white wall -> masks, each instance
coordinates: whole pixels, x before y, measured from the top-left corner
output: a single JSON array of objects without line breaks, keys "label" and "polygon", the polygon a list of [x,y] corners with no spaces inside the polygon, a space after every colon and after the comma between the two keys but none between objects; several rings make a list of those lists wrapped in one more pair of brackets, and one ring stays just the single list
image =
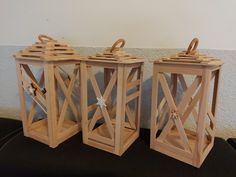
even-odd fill
[{"label": "white wall", "polygon": [[234,0],[138,0],[50,0],[0,0],[0,45],[28,45],[35,41],[35,37],[40,33],[50,34],[56,38],[63,39],[76,46],[105,46],[110,45],[117,37],[124,37],[127,41],[127,47],[148,48],[180,48],[185,47],[190,40],[195,36],[201,38],[201,44],[200,48],[217,49],[235,49],[236,39],[236,1]]},{"label": "white wall", "polygon": [[[108,0],[19,0],[0,0],[0,107],[0,116],[19,118],[19,101],[16,80],[15,66],[12,55],[25,46],[34,43],[38,34],[43,33],[48,34],[58,39],[64,40],[75,46],[85,46],[94,47],[101,46],[103,47],[111,45],[116,38],[123,37],[127,40],[127,47],[140,48],[147,48],[145,49],[130,49],[129,52],[145,59],[145,80],[143,86],[143,91],[144,95],[142,111],[142,126],[147,128],[150,124],[150,100],[152,65],[148,60],[152,60],[175,53],[178,50],[160,49],[155,48],[181,48],[186,47],[191,39],[197,35],[200,39],[200,48],[207,49],[221,49],[219,50],[203,50],[204,53],[223,59],[225,63],[223,67],[221,88],[220,92],[219,113],[217,124],[217,135],[225,138],[230,137],[236,137],[236,113],[235,109],[236,101],[236,28],[236,0],[123,0],[116,1]],[[101,49],[84,47],[86,48],[79,48],[79,52],[85,55],[93,54]]]}]

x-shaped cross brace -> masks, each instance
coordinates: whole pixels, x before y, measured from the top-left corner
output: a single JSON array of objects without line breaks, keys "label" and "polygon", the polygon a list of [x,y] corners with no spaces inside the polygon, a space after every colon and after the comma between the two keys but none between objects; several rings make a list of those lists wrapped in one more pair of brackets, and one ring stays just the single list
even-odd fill
[{"label": "x-shaped cross brace", "polygon": [[[176,104],[173,98],[164,74],[160,73],[159,72],[158,77],[158,78],[163,89],[162,89],[168,105],[171,111],[178,115],[173,118],[172,120],[171,117],[173,117],[173,114],[170,114],[170,117],[166,125],[163,130],[158,139],[161,141],[165,139],[165,138],[169,132],[172,128],[173,128],[174,124],[179,132],[180,137],[183,143],[184,149],[190,151],[191,153],[191,148],[188,141],[183,125],[184,121],[185,123],[186,112],[184,112],[185,107],[188,105],[192,98],[192,96],[198,88],[202,79],[198,76],[196,77],[194,81],[189,88],[185,92],[183,96],[181,101],[177,107]],[[199,89],[193,99],[190,105],[193,104],[193,108],[194,107],[198,100],[201,93],[201,89]]]},{"label": "x-shaped cross brace", "polygon": [[76,107],[71,97],[75,82],[77,75],[78,74],[79,66],[76,65],[74,71],[73,70],[73,74],[70,78],[70,82],[69,80],[68,85],[67,87],[66,84],[63,80],[60,73],[58,68],[56,66],[55,69],[55,77],[58,82],[65,97],[65,99],[63,103],[62,107],[58,121],[58,130],[60,130],[64,121],[66,112],[68,108],[69,105],[76,119],[78,116],[78,112]]},{"label": "x-shaped cross brace", "polygon": [[[96,96],[98,98],[102,98],[106,101],[110,95],[115,84],[117,80],[117,70],[114,70],[114,71],[108,84],[103,95],[102,95],[98,85],[95,77],[91,70],[91,68],[88,68],[89,77]],[[103,116],[105,121],[108,128],[109,133],[111,137],[111,139],[114,139],[114,128],[113,128],[111,120],[106,107],[104,106],[98,106],[90,122],[89,127],[89,129],[90,133],[93,129],[96,123],[101,117],[102,114]]]}]

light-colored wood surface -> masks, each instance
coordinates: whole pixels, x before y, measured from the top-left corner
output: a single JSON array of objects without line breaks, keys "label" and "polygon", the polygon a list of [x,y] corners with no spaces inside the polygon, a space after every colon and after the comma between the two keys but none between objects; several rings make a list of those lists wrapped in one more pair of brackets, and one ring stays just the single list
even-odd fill
[{"label": "light-colored wood surface", "polygon": [[[202,60],[201,55],[197,53],[196,49],[198,41],[193,40],[190,45],[187,51],[181,53],[174,57],[160,61],[154,63],[153,71],[152,94],[151,128],[150,145],[151,148],[162,153],[199,168],[210,151],[213,146],[215,131],[215,122],[216,116],[217,98],[219,90],[219,83],[220,69],[223,62],[219,60],[213,64],[210,59],[206,56],[209,60]],[[189,118],[193,117],[195,128],[191,130],[184,127],[186,122]],[[185,75],[191,75],[195,77],[190,85],[187,85],[185,79]],[[210,83],[214,78],[213,92],[213,96],[212,100],[209,100],[210,90]],[[177,99],[176,91],[178,86],[181,86],[183,90],[182,96]],[[171,83],[169,84],[165,76],[166,73],[171,73]],[[160,99],[157,94],[160,89],[164,94],[164,98]],[[198,59],[198,63],[194,61]],[[160,132],[157,130],[163,130]],[[188,60],[193,60],[193,62]]]},{"label": "light-colored wood surface", "polygon": [[[40,35],[39,38],[40,42],[38,42],[32,46],[20,52],[15,55],[18,80],[18,84],[21,107],[21,118],[23,123],[24,135],[46,144],[53,148],[57,147],[61,143],[77,133],[81,130],[81,124],[79,120],[79,112],[77,106],[72,98],[73,93],[72,92],[75,86],[75,81],[80,69],[79,60],[79,56],[75,54],[74,50],[68,47],[67,45],[59,43],[48,36]],[[68,73],[61,73],[61,67],[64,65],[70,65],[74,66],[74,71],[69,77],[69,79],[65,79],[63,75]],[[42,72],[38,81],[36,76],[32,71],[35,66],[40,66],[42,71]],[[26,95],[32,99],[29,111],[26,105]],[[40,118],[37,112],[38,109],[45,113],[45,117]],[[74,118],[68,116],[68,111],[71,111]],[[76,56],[78,60],[71,60],[71,56]],[[60,106],[59,102],[59,96],[62,102]],[[46,57],[46,55],[51,57],[50,59]],[[59,95],[60,91],[64,95]],[[65,58],[61,60],[60,56]]]},{"label": "light-colored wood surface", "polygon": [[[125,44],[125,40],[124,39],[120,39],[116,41],[111,48],[107,48],[103,53],[98,53],[94,56],[89,56],[88,59],[92,61],[102,62],[106,63],[125,63],[129,64],[143,62],[144,60],[140,58],[138,58],[134,56],[132,56],[121,49],[123,48]],[[120,43],[120,47],[119,45]]]},{"label": "light-colored wood surface", "polygon": [[[91,56],[87,59],[81,62],[81,72],[85,73],[81,79],[81,102],[82,110],[83,138],[84,143],[111,153],[121,156],[137,138],[139,134],[140,122],[140,110],[141,88],[143,73],[143,60],[137,58],[125,53],[120,48],[124,46],[124,40],[118,40],[112,47],[105,50],[102,54],[98,54],[95,56]],[[95,102],[88,104],[89,96],[94,95],[91,93],[87,93],[88,82],[90,82],[95,96]],[[95,69],[100,68],[105,72],[103,74],[104,82],[99,82],[99,80],[96,76]],[[136,107],[130,106],[133,101]],[[128,93],[134,89],[134,92]],[[104,86],[100,87],[102,83]]]},{"label": "light-colored wood surface", "polygon": [[81,56],[72,48],[67,45],[57,41],[48,36],[44,35],[39,35],[38,40],[39,38],[39,42],[37,42],[31,46],[24,49],[15,54],[15,58],[19,60],[20,59],[40,61],[48,61],[46,62],[53,61],[58,61],[77,60],[81,60]]}]

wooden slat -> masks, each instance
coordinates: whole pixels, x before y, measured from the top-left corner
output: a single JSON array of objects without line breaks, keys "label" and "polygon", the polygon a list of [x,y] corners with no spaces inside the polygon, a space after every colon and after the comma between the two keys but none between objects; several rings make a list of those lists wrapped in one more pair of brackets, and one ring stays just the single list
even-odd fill
[{"label": "wooden slat", "polygon": [[118,64],[118,70],[117,89],[117,105],[120,105],[118,106],[117,107],[116,112],[115,137],[115,154],[121,154],[123,150],[123,142],[124,144],[123,137],[123,131],[125,119],[125,102],[126,93],[124,88],[126,87],[127,79],[127,68],[120,64],[119,66]]},{"label": "wooden slat", "polygon": [[134,112],[130,109],[129,105],[126,105],[126,112],[128,120],[130,124],[130,127],[134,129],[136,129],[135,120],[135,116]]},{"label": "wooden slat", "polygon": [[26,103],[26,99],[24,94],[24,90],[22,84],[23,75],[22,74],[22,65],[18,62],[16,62],[16,70],[18,82],[18,86],[20,101],[20,117],[22,121],[24,134],[26,136],[28,136],[29,132],[28,134],[28,129],[29,127],[27,122],[27,118]]},{"label": "wooden slat", "polygon": [[78,116],[78,112],[76,107],[73,102],[71,98],[71,96],[73,89],[75,80],[77,76],[78,70],[77,66],[74,70],[73,75],[71,78],[68,88],[66,88],[64,81],[62,79],[58,70],[58,68],[55,68],[55,76],[64,94],[65,98],[64,102],[62,106],[62,108],[59,119],[58,120],[58,130],[59,132],[62,127],[62,125],[64,121],[66,113],[68,106],[69,105],[76,119]]},{"label": "wooden slat", "polygon": [[98,106],[89,124],[88,131],[91,132],[96,124],[97,121],[103,117],[101,110]]},{"label": "wooden slat", "polygon": [[54,68],[53,64],[48,64],[44,66],[45,82],[45,86],[47,91],[46,94],[46,100],[48,112],[48,128],[49,142],[49,146],[52,147],[56,147],[58,144],[56,138],[56,129],[57,122],[56,124],[57,118],[57,114],[55,109],[56,101],[56,96],[55,83],[54,72]]},{"label": "wooden slat", "polygon": [[114,139],[111,139],[97,134],[92,132],[93,133],[89,133],[89,139],[91,139],[98,142],[101,142],[107,145],[114,146]]},{"label": "wooden slat", "polygon": [[128,103],[134,99],[138,97],[139,97],[140,94],[139,91],[137,91],[131,94],[126,97],[126,103]]},{"label": "wooden slat", "polygon": [[129,82],[127,85],[127,90],[129,90],[136,86],[140,85],[141,81],[140,83],[140,80],[134,80],[136,81]]},{"label": "wooden slat", "polygon": [[82,117],[82,121],[83,139],[83,143],[87,144],[88,142],[88,94],[87,82],[88,78],[87,67],[86,62],[82,61],[80,65],[80,82],[81,86],[80,93],[81,96],[80,103]]},{"label": "wooden slat", "polygon": [[198,143],[196,143],[195,151],[194,156],[194,161],[196,164],[200,164],[201,162],[202,154],[203,154],[205,131],[205,119],[208,109],[208,100],[211,76],[211,72],[208,70],[204,70],[202,81],[202,92],[199,106],[198,123],[197,129],[198,139]]}]

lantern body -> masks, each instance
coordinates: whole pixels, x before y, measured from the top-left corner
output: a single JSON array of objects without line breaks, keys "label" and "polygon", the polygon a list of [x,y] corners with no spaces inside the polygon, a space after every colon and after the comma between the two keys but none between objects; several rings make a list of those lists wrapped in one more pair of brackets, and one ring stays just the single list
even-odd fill
[{"label": "lantern body", "polygon": [[[24,135],[31,138],[48,145],[53,148],[57,146],[62,142],[79,132],[81,129],[76,103],[72,97],[76,79],[79,77],[80,62],[79,57],[74,54],[73,50],[64,45],[60,45],[56,41],[48,42],[43,41],[43,42],[34,44],[33,46],[19,52],[15,55],[16,63],[16,67],[20,100],[20,113],[23,125]],[[73,67],[73,72],[69,77],[71,78],[65,78],[64,73],[61,72],[61,66],[69,65]],[[34,73],[36,67],[38,71]]]},{"label": "lantern body", "polygon": [[[81,86],[81,100],[82,118],[83,140],[84,143],[100,149],[121,156],[133,142],[137,139],[139,135],[140,119],[141,87],[143,71],[143,60],[138,59],[116,60],[115,58],[113,61],[110,52],[108,58],[107,55],[88,58],[87,60],[81,62]],[[92,90],[88,90],[88,84],[92,85]],[[100,71],[96,75],[94,71]]]},{"label": "lantern body", "polygon": [[[161,60],[154,62],[153,74],[152,93],[151,131],[151,142],[150,147],[155,150],[194,166],[196,167],[200,167],[207,155],[213,147],[214,142],[216,119],[217,98],[218,94],[219,86],[220,69],[223,62],[216,60],[204,63],[199,61],[182,59],[184,60],[179,60],[177,58],[166,60]],[[185,77],[186,75],[191,76],[194,78],[192,83],[188,86]],[[186,128],[187,119],[192,119],[194,126],[190,128]],[[170,73],[171,79],[169,84],[165,76],[165,75]],[[161,90],[164,96],[161,100],[158,95]],[[182,90],[182,96],[178,93],[177,95],[177,90]]]}]

